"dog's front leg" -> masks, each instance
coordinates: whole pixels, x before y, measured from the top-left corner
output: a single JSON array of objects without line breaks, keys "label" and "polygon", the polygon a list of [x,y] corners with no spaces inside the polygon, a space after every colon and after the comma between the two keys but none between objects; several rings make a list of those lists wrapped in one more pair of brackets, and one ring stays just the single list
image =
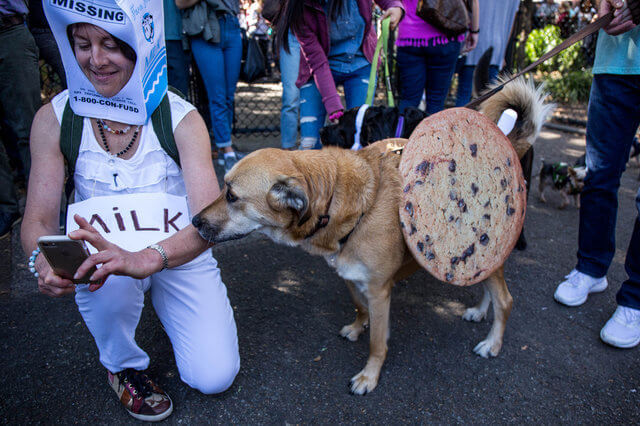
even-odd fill
[{"label": "dog's front leg", "polygon": [[483,320],[486,316],[491,300],[491,295],[488,288],[486,283],[483,283],[483,296],[481,302],[477,305],[473,307],[467,309],[463,315],[463,319],[467,321],[479,322]]},{"label": "dog's front leg", "polygon": [[484,284],[490,293],[493,304],[494,320],[491,328],[485,340],[481,341],[474,349],[475,353],[485,358],[492,356],[497,356],[502,347],[503,337],[507,320],[510,314],[513,302],[512,296],[510,294],[504,279],[504,269],[502,265],[500,268],[485,280]]},{"label": "dog's front leg", "polygon": [[356,341],[361,333],[363,332],[369,321],[369,313],[365,296],[355,287],[354,283],[348,280],[345,280],[353,301],[356,307],[356,317],[353,323],[345,326],[340,330],[340,335],[345,338],[351,341]]},{"label": "dog's front leg", "polygon": [[367,296],[369,309],[370,323],[370,354],[365,368],[351,379],[351,392],[355,394],[363,395],[373,390],[377,385],[381,368],[386,357],[387,351],[387,341],[389,333],[389,318],[391,282],[387,282],[379,287],[370,283]]}]

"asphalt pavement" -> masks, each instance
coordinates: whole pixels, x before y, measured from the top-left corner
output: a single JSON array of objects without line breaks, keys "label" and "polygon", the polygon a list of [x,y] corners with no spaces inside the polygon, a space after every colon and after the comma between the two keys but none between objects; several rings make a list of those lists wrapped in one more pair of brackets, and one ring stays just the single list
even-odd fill
[{"label": "asphalt pavement", "polygon": [[[559,211],[560,196],[549,193],[547,205],[538,201],[537,178],[532,186],[525,226],[529,246],[525,251],[512,253],[506,264],[506,279],[515,302],[500,355],[488,360],[476,356],[471,349],[488,334],[491,321],[471,324],[460,319],[465,308],[479,302],[481,287],[459,288],[439,282],[423,271],[398,284],[392,293],[389,350],[377,389],[365,396],[349,395],[348,380],[363,368],[368,355],[368,332],[354,344],[338,336],[339,329],[353,320],[354,310],[346,286],[322,258],[311,256],[298,249],[277,245],[259,235],[214,246],[213,253],[220,265],[237,321],[242,367],[232,387],[222,395],[203,395],[180,382],[169,341],[148,302],[137,332],[137,341],[151,356],[150,372],[172,397],[175,407],[168,424],[428,423],[449,424],[526,423],[637,423],[640,416],[640,388],[639,349],[619,350],[601,343],[598,332],[615,309],[615,293],[626,276],[622,265],[636,214],[634,201],[640,168],[631,163],[623,178],[619,196],[617,249],[608,277],[611,286],[603,293],[591,296],[582,307],[568,308],[555,303],[552,296],[556,286],[574,266],[577,240],[578,210],[572,206]],[[107,384],[105,370],[99,363],[96,347],[78,312],[73,298],[52,299],[38,293],[35,281],[27,271],[17,229],[12,234],[11,256],[3,251],[5,281],[0,290],[10,281],[10,290],[0,297],[0,424],[52,423],[133,424]],[[584,152],[584,136],[544,130],[536,147],[536,172],[541,156],[550,161],[572,161]]]}]

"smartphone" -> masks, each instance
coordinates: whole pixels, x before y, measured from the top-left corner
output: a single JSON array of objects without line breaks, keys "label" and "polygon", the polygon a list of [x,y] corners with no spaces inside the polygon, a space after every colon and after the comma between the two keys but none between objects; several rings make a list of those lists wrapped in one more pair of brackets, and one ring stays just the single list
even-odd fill
[{"label": "smartphone", "polygon": [[89,256],[89,252],[84,242],[80,240],[73,240],[65,235],[53,235],[51,236],[43,236],[38,239],[38,246],[52,269],[57,275],[71,280],[76,284],[83,284],[90,283],[89,277],[95,272],[96,268],[92,268],[87,274],[79,279],[72,279],[78,268]]}]

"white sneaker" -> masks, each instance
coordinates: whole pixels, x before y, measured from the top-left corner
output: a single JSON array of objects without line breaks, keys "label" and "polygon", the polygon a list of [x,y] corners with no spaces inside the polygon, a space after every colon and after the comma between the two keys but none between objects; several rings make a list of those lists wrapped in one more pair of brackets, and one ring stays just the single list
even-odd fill
[{"label": "white sneaker", "polygon": [[635,309],[623,306],[618,306],[611,318],[607,322],[600,332],[600,336],[603,341],[608,344],[620,348],[630,348],[634,347],[640,343],[640,310]]},{"label": "white sneaker", "polygon": [[566,276],[566,280],[558,286],[554,295],[555,300],[567,306],[578,306],[584,303],[587,299],[589,293],[600,292],[604,291],[608,285],[606,277],[598,278],[594,278],[578,271],[574,269],[570,274]]}]

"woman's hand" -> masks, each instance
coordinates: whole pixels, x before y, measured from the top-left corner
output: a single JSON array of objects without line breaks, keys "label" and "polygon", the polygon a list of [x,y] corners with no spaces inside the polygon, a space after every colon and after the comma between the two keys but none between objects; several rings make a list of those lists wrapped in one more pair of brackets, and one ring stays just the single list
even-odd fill
[{"label": "woman's hand", "polygon": [[51,297],[61,297],[74,292],[75,290],[75,285],[71,280],[65,279],[55,274],[44,257],[44,255],[39,254],[35,260],[35,268],[38,273],[38,287],[40,292]]},{"label": "woman's hand", "polygon": [[382,17],[383,20],[388,17],[390,17],[390,29],[392,30],[396,28],[396,27],[402,19],[404,15],[404,10],[399,7],[391,7],[385,11]]},{"label": "woman's hand", "polygon": [[462,53],[467,53],[474,49],[477,45],[478,41],[478,33],[467,32],[467,38],[466,36],[465,44],[461,52]]},{"label": "woman's hand", "polygon": [[75,277],[83,277],[92,267],[103,264],[90,278],[94,283],[90,284],[89,290],[94,291],[100,288],[109,275],[124,275],[139,279],[145,278],[162,269],[162,257],[155,250],[143,250],[136,252],[127,251],[108,241],[82,217],[74,214],[74,219],[81,228],[68,234],[71,239],[87,241],[100,251],[91,255],[80,266],[76,272]]}]

